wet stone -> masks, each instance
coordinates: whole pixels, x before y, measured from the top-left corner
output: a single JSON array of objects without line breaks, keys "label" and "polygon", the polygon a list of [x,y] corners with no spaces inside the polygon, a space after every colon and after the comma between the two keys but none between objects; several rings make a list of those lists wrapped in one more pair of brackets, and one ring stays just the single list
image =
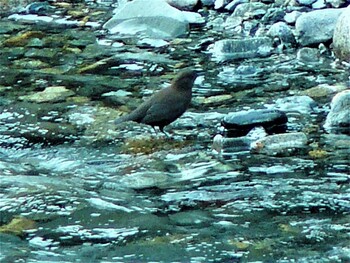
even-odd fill
[{"label": "wet stone", "polygon": [[327,103],[335,93],[340,92],[347,89],[346,85],[339,84],[337,85],[332,85],[323,84],[316,86],[306,90],[302,92],[302,94],[308,96],[313,99],[317,100],[319,102],[323,103]]},{"label": "wet stone", "polygon": [[263,22],[266,22],[275,23],[279,22],[284,19],[283,18],[285,14],[285,11],[283,9],[279,8],[269,8],[265,14],[264,15],[262,19]]},{"label": "wet stone", "polygon": [[337,57],[345,61],[349,62],[350,60],[350,41],[349,37],[350,27],[350,7],[349,7],[345,9],[345,10],[342,14],[337,21],[333,37],[333,49]]},{"label": "wet stone", "polygon": [[25,29],[25,26],[21,25],[15,24],[12,22],[4,21],[0,21],[0,34],[8,34],[21,30]]},{"label": "wet stone", "polygon": [[114,15],[103,27],[113,34],[135,36],[145,36],[153,38],[169,39],[187,34],[188,23],[183,13],[179,10],[171,6],[166,2],[158,0],[154,0],[148,4],[143,1],[136,0],[132,2],[128,2],[124,5],[116,9]]},{"label": "wet stone", "polygon": [[96,44],[90,44],[85,47],[81,55],[85,58],[87,59],[91,59],[98,58],[102,56],[106,56],[110,52],[110,48],[109,46],[101,48],[101,46]]},{"label": "wet stone", "polygon": [[252,140],[244,136],[245,137],[231,138],[226,138],[219,134],[218,134],[214,137],[213,141],[212,148],[214,154],[218,154],[229,155],[233,153],[237,153],[248,152],[250,151],[251,147]]},{"label": "wet stone", "polygon": [[53,10],[54,10],[54,7],[50,6],[50,4],[46,2],[36,2],[29,4],[26,8],[26,12],[30,14],[34,14],[43,15],[47,14],[50,9]]},{"label": "wet stone", "polygon": [[31,39],[34,38],[40,38],[44,37],[44,34],[42,32],[38,31],[26,31],[28,32],[21,33],[13,37],[8,38],[8,39],[3,42],[3,45],[9,47],[17,46],[18,47],[22,46],[26,46]]},{"label": "wet stone", "polygon": [[215,42],[213,46],[210,51],[215,61],[225,61],[237,59],[248,58],[261,57],[265,57],[271,54],[273,50],[272,41],[269,37],[251,37],[253,38],[239,39],[225,39]]},{"label": "wet stone", "polygon": [[179,9],[184,10],[192,10],[195,6],[197,4],[198,0],[169,0],[168,3],[173,6]]},{"label": "wet stone", "polygon": [[320,53],[318,49],[314,48],[305,47],[298,50],[297,55],[297,59],[302,62],[310,64],[311,63],[315,63],[319,62],[320,57]]},{"label": "wet stone", "polygon": [[239,4],[248,3],[248,0],[234,0],[232,1],[228,4],[225,6],[225,9],[229,11],[233,11]]},{"label": "wet stone", "polygon": [[46,102],[58,102],[63,101],[68,97],[74,95],[74,92],[70,90],[63,86],[56,86],[54,87],[47,87],[44,91],[40,92],[30,95],[21,96],[20,99],[25,101],[41,103]]},{"label": "wet stone", "polygon": [[316,2],[312,4],[312,8],[315,9],[322,9],[326,7],[326,4],[324,0],[317,0]]},{"label": "wet stone", "polygon": [[[6,226],[19,215],[36,222],[36,229],[25,230],[23,239],[0,233],[1,262],[260,262],[349,262],[349,158],[350,140],[347,134],[328,133],[324,126],[332,96],[348,88],[349,73],[348,65],[335,60],[328,42],[314,50],[318,54],[308,56],[307,48],[297,56],[297,50],[279,40],[287,41],[290,32],[278,33],[287,26],[277,22],[284,21],[294,34],[297,16],[312,9],[298,5],[296,1],[199,0],[194,13],[185,16],[191,27],[186,29],[186,36],[168,42],[144,38],[109,35],[100,27],[88,28],[82,24],[99,20],[100,26],[111,17],[111,9],[136,0],[85,0],[52,1],[54,9],[43,15],[14,14],[15,10],[24,10],[29,0],[0,0],[0,11],[8,4],[12,6],[0,22],[0,129],[0,197],[1,225]],[[167,131],[172,138],[168,139],[148,127],[129,122],[120,127],[114,125],[112,120],[134,108],[157,88],[165,87],[175,72],[189,65],[202,73],[194,85],[191,107]],[[268,135],[263,127],[254,127],[246,136],[225,138],[220,124],[227,112],[266,108],[283,111],[288,115],[288,133]],[[228,37],[240,42],[247,50],[237,49],[237,58],[242,53],[254,56],[223,63],[211,60],[209,46]],[[46,100],[20,99],[42,92],[45,88],[63,86],[73,93],[67,97]],[[248,44],[266,33],[275,24],[270,39],[274,54],[263,57],[255,53],[261,46]],[[325,0],[327,6],[344,6],[347,0]],[[208,22],[203,26],[198,21],[202,14]],[[48,49],[56,50],[57,56],[49,55]],[[141,0],[144,6],[154,1]],[[231,15],[237,9],[241,16]],[[34,57],[23,57],[29,51]],[[336,110],[333,118],[342,115]],[[40,54],[42,48],[48,55]],[[345,109],[340,102],[338,109]]]},{"label": "wet stone", "polygon": [[19,59],[24,56],[24,55],[26,51],[23,47],[17,47],[7,48],[1,47],[0,59],[2,62],[2,63],[6,64],[7,61],[8,63],[13,60]]},{"label": "wet stone", "polygon": [[202,226],[204,227],[209,225],[212,221],[211,217],[210,219],[210,214],[204,211],[199,210],[195,210],[193,211],[181,212],[171,215],[170,216],[170,220],[174,222],[175,224],[180,226],[193,225]]},{"label": "wet stone", "polygon": [[26,59],[18,59],[20,60],[16,60],[13,64],[14,66],[19,68],[34,69],[38,69],[45,68],[49,67],[49,64],[41,61],[40,60]]},{"label": "wet stone", "polygon": [[268,8],[268,5],[258,2],[252,2],[250,3],[243,3],[237,6],[235,10],[234,11],[233,15],[238,16],[240,16],[246,18],[251,17],[249,18],[263,16]]},{"label": "wet stone", "polygon": [[273,24],[267,33],[270,36],[279,38],[281,42],[286,44],[288,43],[293,44],[295,43],[295,39],[291,29],[286,23],[282,22],[278,22],[274,24]]},{"label": "wet stone", "polygon": [[350,90],[346,90],[341,92],[340,91],[337,95],[336,94],[332,100],[331,105],[331,109],[327,117],[324,125],[325,129],[329,132],[339,132],[343,133],[350,134]]},{"label": "wet stone", "polygon": [[317,0],[297,0],[298,3],[302,5],[310,6]]},{"label": "wet stone", "polygon": [[304,133],[300,132],[290,133],[271,135],[258,140],[252,143],[251,146],[252,152],[261,153],[269,155],[287,156],[295,154],[295,151],[302,149],[306,150],[307,142],[307,137]]},{"label": "wet stone", "polygon": [[289,13],[287,13],[285,14],[284,19],[288,24],[294,24],[299,16],[301,15],[301,12],[297,11],[293,11]]},{"label": "wet stone", "polygon": [[[298,42],[303,46],[307,46],[309,45],[316,44],[328,41],[332,39],[334,30],[338,17],[340,16],[344,9],[333,9],[329,8],[329,9],[318,10],[303,14],[297,19],[296,24],[296,34]],[[317,28],[319,30],[314,30]]]},{"label": "wet stone", "polygon": [[317,106],[317,104],[313,99],[308,96],[289,96],[291,97],[280,98],[276,100],[275,105],[274,107],[277,109],[287,113],[296,112],[302,114],[309,114],[313,112],[315,107]]},{"label": "wet stone", "polygon": [[55,58],[58,54],[57,50],[56,49],[48,48],[39,49],[31,48],[33,49],[29,49],[25,54],[25,57],[30,58],[34,58],[46,60],[50,61],[51,60]]},{"label": "wet stone", "polygon": [[44,47],[44,41],[39,38],[34,38],[30,39],[27,45],[29,47],[39,48]]},{"label": "wet stone", "polygon": [[229,114],[223,118],[222,124],[227,130],[227,137],[233,137],[244,136],[251,130],[255,127],[262,126],[269,133],[280,133],[286,131],[286,126],[288,119],[285,113],[281,111],[275,110],[253,110],[249,111],[243,111]]}]

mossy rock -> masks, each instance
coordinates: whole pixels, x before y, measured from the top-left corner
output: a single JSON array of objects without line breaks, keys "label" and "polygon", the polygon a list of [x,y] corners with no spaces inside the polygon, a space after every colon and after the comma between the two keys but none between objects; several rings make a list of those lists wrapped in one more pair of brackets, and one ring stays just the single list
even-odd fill
[{"label": "mossy rock", "polygon": [[180,149],[188,145],[189,145],[189,141],[182,141],[174,140],[170,138],[161,138],[152,137],[148,138],[144,138],[136,139],[132,138],[126,140],[124,145],[122,147],[122,152],[128,154],[149,154],[160,151],[165,150]]},{"label": "mossy rock", "polygon": [[0,233],[4,233],[11,234],[18,236],[22,236],[24,235],[24,231],[27,230],[33,229],[37,226],[34,225],[36,225],[34,221],[26,218],[21,217],[17,217],[17,218],[12,219],[12,221],[6,225],[1,226],[0,229]]}]

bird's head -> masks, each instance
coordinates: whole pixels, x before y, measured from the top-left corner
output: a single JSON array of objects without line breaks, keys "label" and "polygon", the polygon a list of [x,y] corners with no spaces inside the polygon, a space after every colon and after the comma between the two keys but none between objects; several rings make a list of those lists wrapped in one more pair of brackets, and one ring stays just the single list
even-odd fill
[{"label": "bird's head", "polygon": [[186,69],[181,71],[180,71],[174,79],[173,78],[172,85],[173,87],[180,90],[191,90],[195,80],[197,77],[198,76],[196,71],[191,69]]}]

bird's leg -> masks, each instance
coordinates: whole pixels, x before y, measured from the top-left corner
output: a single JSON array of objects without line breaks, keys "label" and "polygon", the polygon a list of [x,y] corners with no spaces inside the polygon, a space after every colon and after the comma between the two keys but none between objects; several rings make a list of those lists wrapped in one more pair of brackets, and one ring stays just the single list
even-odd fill
[{"label": "bird's leg", "polygon": [[166,139],[171,139],[172,137],[167,134],[164,130],[164,126],[159,126],[159,130],[168,138]]}]

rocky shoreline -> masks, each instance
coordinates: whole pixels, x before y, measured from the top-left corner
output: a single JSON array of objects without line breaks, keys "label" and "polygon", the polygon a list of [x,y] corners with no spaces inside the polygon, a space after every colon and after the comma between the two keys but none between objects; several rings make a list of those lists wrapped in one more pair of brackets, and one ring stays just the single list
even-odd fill
[{"label": "rocky shoreline", "polygon": [[[172,5],[188,11],[181,11],[169,5],[163,0],[152,1],[152,6],[137,7],[144,5],[143,1],[119,2],[114,15],[109,21],[103,22],[110,7],[96,4],[86,7],[85,13],[76,14],[84,3],[34,3],[26,6],[24,13],[10,15],[1,19],[1,69],[2,75],[0,87],[6,97],[2,107],[10,119],[2,118],[3,123],[18,121],[20,130],[32,121],[31,115],[37,115],[37,127],[33,127],[33,133],[23,136],[30,142],[36,142],[41,135],[47,143],[55,143],[80,137],[83,130],[90,130],[94,121],[108,124],[100,130],[107,130],[113,128],[104,120],[93,120],[97,116],[115,118],[123,107],[133,108],[140,99],[135,99],[134,91],[143,84],[132,76],[159,76],[177,67],[192,66],[202,69],[208,77],[202,80],[203,85],[217,87],[213,82],[239,86],[244,76],[250,81],[257,77],[257,84],[264,83],[262,79],[267,68],[254,65],[230,67],[229,61],[239,61],[243,59],[256,59],[275,56],[276,60],[295,59],[295,67],[315,69],[323,63],[331,63],[333,49],[329,46],[337,20],[343,12],[345,17],[347,1],[329,1],[320,6],[321,1],[282,2],[206,1],[169,1]],[[196,94],[193,105],[227,103],[235,98],[224,88],[217,88],[223,92],[209,91],[210,87],[202,87],[208,94]],[[318,84],[323,85],[323,81],[304,77],[303,89],[312,88],[321,90],[330,96],[349,87],[345,65],[343,74],[340,67],[339,79],[335,81],[336,88],[317,88]],[[277,79],[289,73],[280,72],[276,67],[276,83],[268,88],[285,90],[292,89],[294,80]],[[334,39],[339,54],[347,54],[346,43],[340,44],[343,32],[337,27]],[[74,120],[79,107],[90,107],[90,111],[103,113],[86,116],[87,120]],[[51,114],[28,111],[27,115],[21,114],[26,110],[24,104],[32,109],[56,105]],[[342,120],[328,120],[327,124],[342,126],[349,122],[345,114],[330,116],[344,116]],[[2,133],[14,137],[21,136],[17,130],[11,128]],[[170,21],[183,20],[180,31],[176,32],[176,25]],[[218,72],[219,79],[206,84],[214,72]],[[155,24],[164,26],[163,29],[152,28]],[[162,17],[163,21],[153,22],[156,17]],[[184,49],[188,59],[181,59]],[[99,29],[108,29],[102,36]],[[110,132],[107,140],[113,140],[113,136]],[[163,32],[159,36],[149,32]],[[201,32],[207,32],[205,37],[200,36]],[[205,8],[193,13],[198,7]],[[102,131],[91,131],[100,135]],[[41,123],[40,118],[49,120]],[[208,55],[210,60],[205,64]],[[188,56],[193,57],[191,63]],[[344,113],[349,110],[347,105]]]}]

